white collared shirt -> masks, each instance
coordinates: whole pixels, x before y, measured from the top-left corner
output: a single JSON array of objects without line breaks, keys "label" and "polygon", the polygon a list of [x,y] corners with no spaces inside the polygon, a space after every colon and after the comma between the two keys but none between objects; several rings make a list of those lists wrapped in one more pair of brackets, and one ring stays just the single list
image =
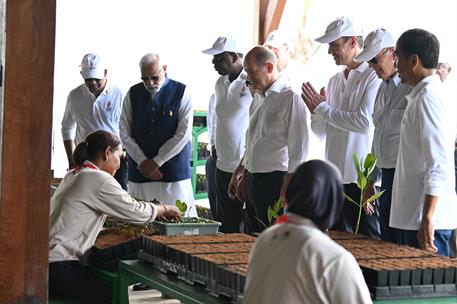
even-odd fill
[{"label": "white collared shirt", "polygon": [[327,100],[318,105],[311,116],[311,128],[318,137],[326,139],[326,159],[335,164],[341,172],[343,181],[345,184],[357,182],[357,174],[353,162],[353,153],[355,153],[359,159],[366,156],[371,151],[374,127],[372,117],[375,98],[381,81],[365,61],[355,69],[350,71],[347,80],[344,75],[344,71],[339,72],[329,80],[327,91]]},{"label": "white collared shirt", "polygon": [[457,199],[455,191],[454,150],[455,131],[454,126],[456,120],[455,105],[443,97],[443,88],[438,76],[432,75],[423,79],[415,86],[407,97],[408,103],[403,119],[401,129],[399,151],[392,191],[392,204],[390,216],[390,227],[407,230],[418,230],[421,222],[424,202],[426,194],[438,197],[438,203],[436,207],[433,220],[435,229],[453,229],[457,227]]},{"label": "white collared shirt", "polygon": [[250,110],[250,117],[249,126],[246,135],[246,149],[243,164],[246,169],[252,173],[264,173],[276,171],[287,171],[291,174],[306,159],[308,151],[308,140],[307,119],[305,106],[299,95],[294,92],[281,76],[279,79],[275,81],[265,93],[265,97],[258,93],[255,94],[253,100]]},{"label": "white collared shirt", "polygon": [[[87,261],[89,250],[93,245],[99,232],[102,228],[107,216],[132,223],[142,224],[154,220],[157,214],[157,210],[153,204],[147,202],[137,201],[131,197],[127,193],[111,175],[104,171],[91,168],[83,168],[77,173],[73,170],[67,173],[51,199],[50,216],[49,262],[79,260],[85,265]],[[85,163],[96,166],[89,162]]]},{"label": "white collared shirt", "polygon": [[216,123],[216,134],[215,138],[217,154],[217,161],[216,165],[219,170],[226,172],[233,173],[244,154],[245,148],[245,137],[249,122],[249,110],[252,100],[252,96],[250,91],[246,84],[246,74],[243,70],[238,77],[230,83],[228,75],[219,77],[215,85],[215,101]]},{"label": "white collared shirt", "polygon": [[374,106],[373,119],[375,128],[373,142],[373,152],[377,157],[377,168],[395,168],[398,152],[400,137],[400,131],[402,118],[407,105],[407,101],[405,97],[411,92],[412,87],[403,83],[402,84],[397,72],[393,77],[388,80],[382,82],[379,88]]},{"label": "white collared shirt", "polygon": [[308,303],[356,303],[360,304],[372,303],[369,291],[361,271],[354,257],[342,247],[317,228],[311,220],[289,213],[289,218],[292,223],[276,224],[261,233],[254,244],[249,256],[249,266],[244,293],[243,303],[249,304]]},{"label": "white collared shirt", "polygon": [[122,91],[115,85],[107,81],[104,89],[100,95],[96,98],[89,90],[85,84],[80,85],[71,91],[68,96],[64,115],[61,126],[62,137],[64,141],[69,140],[74,140],[76,145],[85,139],[88,134],[98,130],[105,130],[119,136],[119,123],[122,107],[122,102],[124,95]]}]

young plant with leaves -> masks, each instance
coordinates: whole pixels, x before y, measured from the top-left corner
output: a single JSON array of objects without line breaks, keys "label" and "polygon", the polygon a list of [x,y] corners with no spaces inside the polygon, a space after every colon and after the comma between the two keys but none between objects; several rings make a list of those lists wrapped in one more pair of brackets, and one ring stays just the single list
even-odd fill
[{"label": "young plant with leaves", "polygon": [[377,158],[373,153],[368,153],[365,159],[361,158],[360,163],[357,156],[354,152],[353,156],[353,160],[357,173],[357,185],[360,190],[360,197],[359,202],[355,202],[352,198],[345,194],[345,198],[359,207],[358,213],[358,217],[355,232],[356,235],[359,229],[362,212],[364,206],[376,200],[383,194],[385,190],[380,192],[376,193],[370,197],[364,202],[363,200],[364,194],[367,189],[368,184],[370,180],[370,175],[374,170],[377,162]]}]

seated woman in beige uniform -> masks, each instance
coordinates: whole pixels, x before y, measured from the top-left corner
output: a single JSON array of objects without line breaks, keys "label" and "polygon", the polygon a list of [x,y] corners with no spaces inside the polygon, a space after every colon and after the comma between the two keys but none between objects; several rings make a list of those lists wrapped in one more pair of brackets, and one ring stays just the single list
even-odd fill
[{"label": "seated woman in beige uniform", "polygon": [[325,232],[338,219],[344,205],[343,188],[340,175],[335,166],[320,160],[311,160],[299,166],[293,176],[286,192],[287,213],[278,219],[276,223],[261,234],[256,241],[250,254],[249,261],[249,268],[247,276],[243,303],[249,304],[260,303],[264,304],[325,303],[372,303],[369,292],[361,271],[354,257],[342,247],[329,238]]},{"label": "seated woman in beige uniform", "polygon": [[108,215],[117,220],[133,223],[142,224],[152,221],[157,217],[179,218],[181,214],[175,206],[158,205],[133,199],[128,194],[113,177],[119,166],[122,150],[119,138],[108,132],[100,130],[92,133],[76,147],[73,157],[78,166],[66,174],[51,200],[49,255],[49,295],[75,298],[84,303],[111,303],[111,290],[101,282],[85,267],[92,247]]}]

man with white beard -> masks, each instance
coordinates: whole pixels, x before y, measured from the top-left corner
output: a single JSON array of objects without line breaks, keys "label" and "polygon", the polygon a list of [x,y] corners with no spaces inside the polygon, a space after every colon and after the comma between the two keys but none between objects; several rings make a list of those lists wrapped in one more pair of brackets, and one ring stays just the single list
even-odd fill
[{"label": "man with white beard", "polygon": [[120,130],[121,138],[126,148],[129,158],[128,192],[131,196],[144,200],[152,200],[156,199],[165,204],[174,205],[177,199],[186,201],[189,212],[184,216],[196,216],[191,181],[190,154],[191,150],[192,106],[188,87],[184,84],[171,79],[167,76],[167,65],[161,63],[159,54],[146,54],[140,59],[141,82],[131,87],[125,98],[121,117]]}]

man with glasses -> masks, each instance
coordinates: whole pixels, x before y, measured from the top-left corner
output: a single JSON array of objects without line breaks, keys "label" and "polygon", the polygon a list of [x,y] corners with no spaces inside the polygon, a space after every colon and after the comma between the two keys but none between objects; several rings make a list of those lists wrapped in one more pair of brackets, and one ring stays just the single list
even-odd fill
[{"label": "man with glasses", "polygon": [[[326,159],[334,163],[342,173],[345,193],[355,201],[360,201],[360,191],[357,186],[357,174],[353,162],[353,153],[359,158],[364,157],[371,151],[373,132],[372,114],[375,98],[380,82],[373,70],[369,68],[367,63],[354,62],[354,57],[360,53],[363,42],[362,29],[353,21],[345,17],[341,17],[330,23],[324,35],[316,39],[316,41],[329,44],[328,53],[332,55],[336,64],[344,66],[344,70],[336,74],[329,80],[327,93],[323,87],[319,94],[309,82],[304,83],[302,90],[302,97],[311,114],[311,127],[316,135],[326,139],[325,153]],[[340,221],[336,224],[335,229],[353,232],[357,224],[358,210],[354,203],[347,202],[344,207]],[[379,224],[376,217],[370,217],[363,213],[360,225],[360,232],[374,238],[379,238]]]},{"label": "man with glasses", "polygon": [[369,203],[365,206],[365,211],[368,215],[376,216],[375,208],[378,207],[381,239],[387,241],[394,241],[393,231],[389,226],[391,204],[392,188],[399,146],[401,122],[407,105],[406,95],[410,94],[411,88],[409,85],[402,83],[397,71],[395,64],[397,58],[395,52],[395,41],[391,34],[384,29],[377,29],[369,34],[365,40],[363,50],[359,55],[355,57],[355,61],[364,62],[368,62],[370,68],[374,70],[379,78],[383,80],[377,93],[374,106],[373,119],[375,128],[373,142],[372,151],[377,157],[377,165],[375,170],[372,174],[368,187],[364,195],[364,201],[375,194],[375,183],[381,176],[381,191],[385,190],[384,194],[379,198],[379,204]]},{"label": "man with glasses", "polygon": [[[124,95],[120,88],[107,80],[107,70],[100,56],[94,53],[89,53],[84,56],[81,63],[81,75],[85,82],[71,91],[68,96],[64,115],[61,126],[61,130],[70,170],[75,166],[72,155],[76,145],[85,139],[88,134],[98,130],[105,130],[117,135],[119,135],[119,124],[122,107],[122,102]],[[123,157],[119,168],[114,176],[123,189],[127,189],[127,159]]]},{"label": "man with glasses", "polygon": [[231,177],[243,156],[245,149],[245,136],[249,121],[249,110],[252,100],[252,95],[246,84],[247,76],[243,69],[243,55],[239,50],[234,39],[229,36],[220,36],[214,43],[212,47],[203,51],[204,54],[213,56],[212,62],[216,71],[220,76],[215,85],[215,116],[216,120],[215,129],[215,150],[213,154],[217,154],[217,159],[215,176],[216,182],[216,195],[218,215],[222,223],[221,231],[225,233],[240,232],[240,227],[242,220],[242,212],[243,202],[234,197],[229,196],[228,189]]},{"label": "man with glasses", "polygon": [[162,64],[159,54],[146,54],[141,59],[139,63],[142,81],[131,87],[125,98],[121,117],[120,130],[121,138],[127,150],[129,162],[128,189],[130,195],[143,200],[151,201],[155,199],[165,204],[175,205],[175,200],[185,201],[189,209],[185,216],[196,216],[191,180],[190,156],[191,152],[192,108],[190,94],[186,85],[169,78],[167,74],[167,65]]}]

